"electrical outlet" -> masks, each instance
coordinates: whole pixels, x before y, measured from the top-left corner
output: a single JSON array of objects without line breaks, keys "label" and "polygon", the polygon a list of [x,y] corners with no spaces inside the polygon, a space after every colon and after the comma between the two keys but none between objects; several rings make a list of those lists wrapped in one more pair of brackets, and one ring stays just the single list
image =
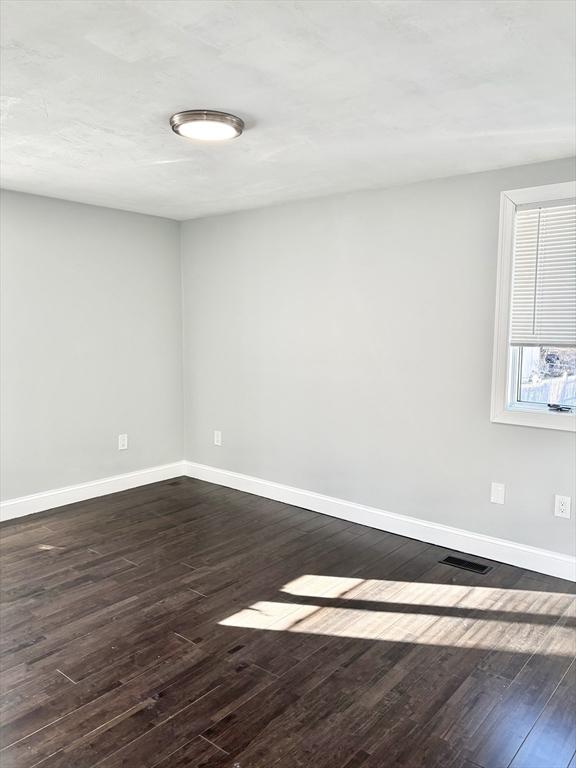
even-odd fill
[{"label": "electrical outlet", "polygon": [[490,502],[497,504],[505,504],[505,484],[501,483],[492,482],[491,487],[491,491]]},{"label": "electrical outlet", "polygon": [[214,445],[218,446],[222,446],[222,432],[219,430],[214,430]]},{"label": "electrical outlet", "polygon": [[570,519],[571,515],[571,497],[567,496],[555,495],[554,515],[558,517],[563,518]]},{"label": "electrical outlet", "polygon": [[119,434],[118,437],[118,450],[127,450],[128,448],[128,435],[126,434]]}]

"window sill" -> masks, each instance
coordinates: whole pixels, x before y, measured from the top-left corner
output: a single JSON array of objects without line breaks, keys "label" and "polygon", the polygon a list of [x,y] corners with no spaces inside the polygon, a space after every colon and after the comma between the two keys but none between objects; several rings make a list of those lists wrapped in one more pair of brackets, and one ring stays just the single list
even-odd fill
[{"label": "window sill", "polygon": [[511,405],[505,408],[499,409],[491,415],[491,422],[565,431],[576,432],[576,413],[571,413],[553,412],[544,407],[516,406]]}]

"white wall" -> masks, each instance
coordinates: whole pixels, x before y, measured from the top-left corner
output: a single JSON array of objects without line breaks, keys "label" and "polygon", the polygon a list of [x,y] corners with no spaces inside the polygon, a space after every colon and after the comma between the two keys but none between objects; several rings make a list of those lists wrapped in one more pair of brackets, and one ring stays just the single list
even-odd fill
[{"label": "white wall", "polygon": [[[564,181],[574,176],[574,163],[566,160],[430,182],[384,191],[357,193],[188,222],[183,225],[185,450],[188,459],[413,516],[568,554],[575,552],[574,522],[553,517],[553,493],[575,495],[576,452],[574,434],[489,423],[499,201],[500,190]],[[489,503],[490,480],[507,483],[506,506]],[[223,447],[213,446],[213,429],[223,430]]]},{"label": "white wall", "polygon": [[[2,196],[2,496],[7,499],[182,459],[181,327],[179,225],[173,221],[6,191]],[[117,434],[129,433],[129,451],[117,451]]]},{"label": "white wall", "polygon": [[[561,161],[378,191],[352,194],[183,223],[16,193],[2,194],[2,496],[8,499],[179,460],[185,458],[400,513],[568,554],[574,552],[575,524],[552,516],[553,493],[576,495],[576,441],[569,433],[489,423],[489,407],[499,196],[500,190],[568,180],[574,173],[574,163]],[[488,502],[490,480],[507,483],[507,504],[499,507]],[[182,401],[181,286],[184,298],[184,405]],[[120,453],[115,442],[120,431],[130,434],[130,450]],[[223,430],[224,446],[213,446],[213,429]]]}]

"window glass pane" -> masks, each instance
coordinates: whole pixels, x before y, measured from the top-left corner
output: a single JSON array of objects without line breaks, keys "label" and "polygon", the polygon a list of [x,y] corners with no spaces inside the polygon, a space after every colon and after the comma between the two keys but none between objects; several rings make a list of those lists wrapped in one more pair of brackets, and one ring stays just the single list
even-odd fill
[{"label": "window glass pane", "polygon": [[520,366],[518,388],[518,401],[561,405],[576,406],[576,348],[558,347],[520,347]]}]

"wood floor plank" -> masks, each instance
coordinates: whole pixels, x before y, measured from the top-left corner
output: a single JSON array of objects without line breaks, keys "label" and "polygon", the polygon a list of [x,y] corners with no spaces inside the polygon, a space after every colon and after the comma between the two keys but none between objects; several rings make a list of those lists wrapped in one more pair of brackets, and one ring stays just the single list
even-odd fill
[{"label": "wood floor plank", "polygon": [[508,768],[509,764],[537,721],[553,693],[573,662],[574,650],[574,634],[572,629],[566,626],[566,619],[561,619],[544,647],[531,656],[517,676],[510,684],[501,700],[467,744],[468,757],[474,762],[492,768]]},{"label": "wood floor plank", "polygon": [[228,756],[220,749],[203,737],[200,736],[191,740],[182,747],[180,747],[156,764],[154,768],[216,768],[216,763],[224,760],[228,760]]},{"label": "wood floor plank", "polygon": [[550,698],[540,716],[510,764],[510,768],[531,768],[536,765],[545,768],[566,768],[576,749],[576,665],[573,663]]},{"label": "wood floor plank", "polygon": [[232,768],[471,768],[576,768],[574,733],[574,584],[498,563],[484,576],[439,564],[448,550],[200,481],[180,478],[71,505],[0,526],[1,768]]}]

